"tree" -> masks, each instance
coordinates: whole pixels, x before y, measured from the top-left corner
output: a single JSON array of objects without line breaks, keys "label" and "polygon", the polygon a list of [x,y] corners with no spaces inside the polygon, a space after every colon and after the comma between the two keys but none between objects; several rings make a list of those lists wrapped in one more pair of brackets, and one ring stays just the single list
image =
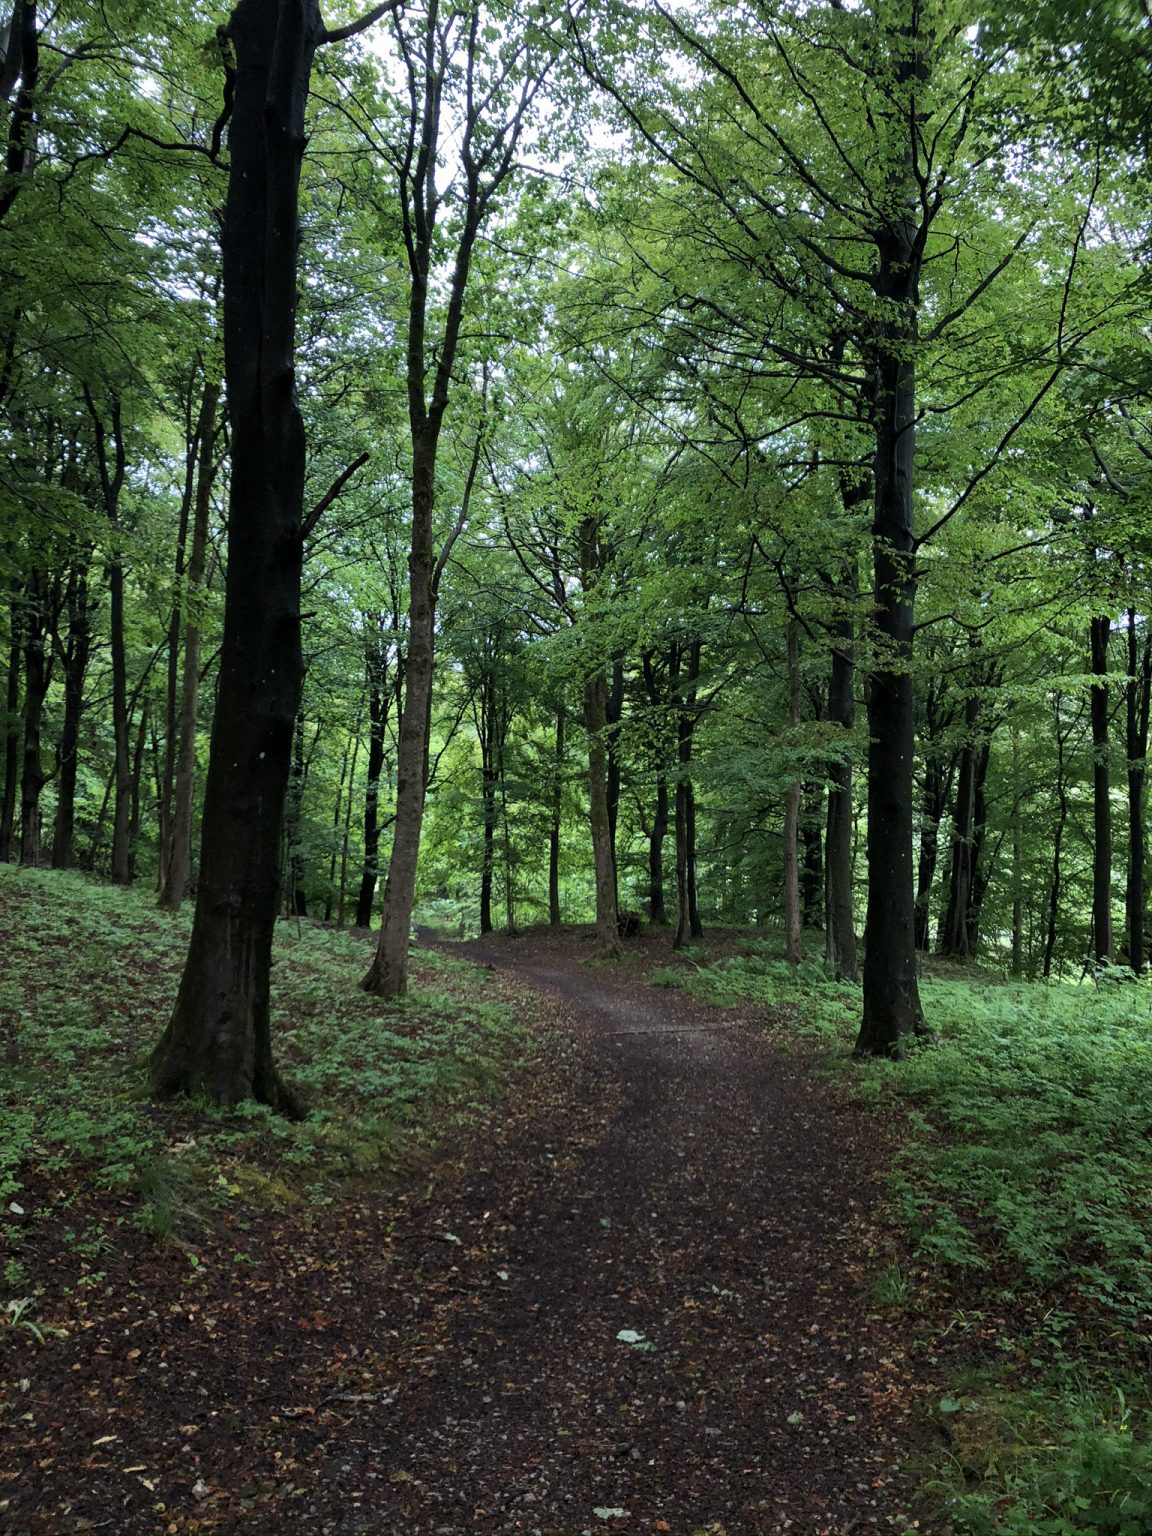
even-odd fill
[{"label": "tree", "polygon": [[226,66],[232,111],[228,189],[222,231],[224,366],[231,450],[227,580],[219,688],[205,796],[198,891],[191,939],[174,1013],[151,1057],[151,1080],[157,1094],[201,1093],[222,1104],[251,1097],[291,1114],[301,1108],[273,1065],[269,1018],[271,946],[278,905],[280,839],[302,674],[300,599],[304,525],[305,439],[295,388],[299,179],[304,151],[308,85],[316,48],[364,29],[391,7],[382,5],[350,26],[327,30],[315,0],[240,0],[227,25],[225,41],[235,60]]}]

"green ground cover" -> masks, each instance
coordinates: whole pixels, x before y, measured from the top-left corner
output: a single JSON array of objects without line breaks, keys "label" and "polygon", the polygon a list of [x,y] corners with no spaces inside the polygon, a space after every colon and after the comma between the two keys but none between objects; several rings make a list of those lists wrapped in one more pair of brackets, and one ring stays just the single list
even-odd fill
[{"label": "green ground cover", "polygon": [[78,875],[0,868],[0,930],[6,935],[0,995],[0,1201],[17,1203],[29,1177],[66,1186],[77,1178],[140,1193],[140,1218],[162,1233],[177,1217],[183,1188],[212,1189],[221,1200],[261,1183],[323,1201],[343,1178],[400,1161],[452,1129],[487,1099],[524,1052],[525,1034],[487,974],[448,956],[426,952],[415,957],[413,986],[403,1003],[382,1004],[356,987],[369,955],[363,940],[304,923],[282,922],[277,935],[273,979],[273,1024],[277,1061],[312,1109],[304,1123],[291,1125],[253,1104],[225,1113],[186,1103],[156,1106],[146,1096],[145,1059],[171,1011],[187,941],[190,911],[175,918],[159,912],[146,894],[101,885]]},{"label": "green ground cover", "polygon": [[[885,1113],[899,1112],[908,1131],[892,1175],[893,1195],[906,1227],[915,1274],[892,1267],[878,1278],[877,1294],[890,1305],[922,1306],[927,1318],[941,1293],[957,1298],[931,1342],[954,1373],[954,1388],[940,1399],[941,1456],[923,1474],[935,1495],[936,1518],[956,1532],[1049,1536],[1084,1531],[1140,1536],[1152,1529],[1152,1401],[1148,1373],[1152,1308],[1152,985],[1134,980],[1073,984],[1020,983],[956,967],[922,978],[921,995],[933,1039],[912,1049],[906,1061],[847,1064],[853,1091]],[[790,968],[767,946],[752,942],[743,955],[712,960],[704,952],[653,973],[653,984],[680,986],[707,1001],[744,1008],[801,1042],[827,1045],[845,1063],[859,1024],[860,989],[831,981],[817,963]],[[952,1348],[961,1336],[980,1343],[965,1351]]]}]

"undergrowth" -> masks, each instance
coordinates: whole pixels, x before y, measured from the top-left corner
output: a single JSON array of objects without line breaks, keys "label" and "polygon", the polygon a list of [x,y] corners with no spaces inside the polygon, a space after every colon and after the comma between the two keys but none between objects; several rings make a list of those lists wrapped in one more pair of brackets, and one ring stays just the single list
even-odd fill
[{"label": "undergrowth", "polygon": [[[384,1004],[357,988],[369,954],[361,939],[303,924],[282,922],[276,937],[272,1003],[274,1047],[279,1066],[313,1109],[306,1121],[294,1125],[251,1103],[228,1113],[181,1101],[158,1107],[146,1098],[145,1061],[171,1010],[187,944],[191,912],[175,918],[157,911],[148,895],[100,885],[79,875],[0,868],[0,923],[7,938],[0,998],[0,1212],[42,1214],[50,1189],[58,1212],[69,1187],[100,1185],[136,1196],[134,1223],[161,1239],[197,1227],[207,1204],[257,1197],[272,1206],[295,1199],[327,1200],[345,1177],[395,1163],[460,1123],[486,1100],[523,1050],[524,1036],[483,971],[431,951],[414,955],[411,993],[402,1003]],[[9,1259],[0,1293],[22,1279],[19,1255]]]},{"label": "undergrowth", "polygon": [[[901,1061],[853,1065],[852,1090],[888,1114],[900,1107],[908,1128],[893,1174],[894,1193],[928,1292],[945,1278],[1001,1320],[1000,1360],[985,1363],[976,1392],[946,1424],[952,1449],[929,1478],[942,1531],[1058,1536],[1090,1531],[1132,1536],[1152,1530],[1152,1402],[1147,1375],[1133,1366],[1146,1347],[1152,1321],[1152,987],[1011,983],[974,971],[922,978],[921,997],[933,1039]],[[704,966],[671,966],[652,978],[656,985],[677,985],[707,1001],[762,1010],[762,1018],[792,1035],[850,1049],[859,1023],[860,989],[830,980],[819,965],[790,966],[752,944],[746,954]]]}]

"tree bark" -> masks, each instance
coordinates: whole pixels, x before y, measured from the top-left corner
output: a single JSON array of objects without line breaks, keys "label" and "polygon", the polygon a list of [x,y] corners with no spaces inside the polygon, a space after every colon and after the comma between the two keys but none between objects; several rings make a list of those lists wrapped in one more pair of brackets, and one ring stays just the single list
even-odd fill
[{"label": "tree bark", "polygon": [[[827,921],[826,930],[826,960],[837,980],[855,982],[858,976],[853,883],[853,768],[847,745],[830,760],[825,852]],[[849,735],[855,728],[855,669],[853,624],[850,618],[841,619],[835,627],[827,705],[828,718]],[[854,567],[850,577],[853,597],[857,583]]]},{"label": "tree bark", "polygon": [[649,834],[649,920],[652,926],[666,926],[668,922],[664,884],[663,845],[667,836],[669,821],[669,799],[667,777],[662,770],[657,776],[656,787],[656,806]]},{"label": "tree bark", "polygon": [[556,706],[556,717],[551,810],[549,832],[549,868],[548,881],[549,903],[549,922],[551,927],[560,928],[562,920],[560,897],[560,861],[563,797],[563,779],[565,755],[565,707],[562,699]]},{"label": "tree bark", "polygon": [[696,713],[696,684],[700,674],[701,641],[694,640],[685,645],[674,645],[669,670],[669,689],[677,704],[677,773],[674,814],[676,858],[677,921],[672,947],[679,949],[704,936],[699,912],[696,871],[696,812],[691,770]]},{"label": "tree bark", "polygon": [[[789,784],[786,792],[783,831],[783,867],[785,934],[785,957],[790,964],[797,965],[802,961],[802,920],[800,896],[798,834],[802,789],[800,778],[796,776]],[[793,731],[799,722],[800,704],[799,650],[797,627],[794,620],[789,622],[786,635],[788,714],[788,725]]]},{"label": "tree bark", "polygon": [[[877,296],[894,317],[881,322],[874,366],[873,406],[875,431],[873,555],[874,567],[874,611],[879,655],[868,688],[868,897],[863,985],[863,1015],[856,1054],[903,1057],[909,1037],[924,1030],[916,970],[913,875],[913,786],[914,710],[911,665],[913,647],[915,580],[913,487],[916,410],[915,350],[918,262],[911,216],[888,223],[876,239],[880,266],[874,282]],[[910,58],[904,78],[911,78],[915,65]]]},{"label": "tree bark", "polygon": [[69,869],[74,861],[75,804],[79,761],[79,741],[85,679],[91,650],[91,606],[89,598],[87,565],[79,565],[70,572],[66,602],[68,618],[68,635],[61,649],[64,692],[64,717],[57,752],[57,804],[53,835],[52,866],[58,869]]},{"label": "tree bark", "polygon": [[397,790],[392,849],[386,881],[377,951],[362,982],[363,989],[389,999],[406,993],[410,931],[426,791],[434,657],[435,573],[433,526],[436,457],[441,416],[413,428],[411,552],[409,562],[409,640],[405,671],[406,687],[397,748]]},{"label": "tree bark", "polygon": [[278,903],[283,812],[303,671],[300,606],[305,440],[294,388],[299,176],[305,140],[305,106],[314,51],[325,33],[312,0],[239,0],[228,28],[235,55],[235,102],[230,144],[231,167],[222,234],[226,392],[231,428],[228,564],[218,700],[205,793],[200,870],[191,942],[174,1013],[150,1060],[153,1089],[159,1094],[200,1093],[224,1105],[252,1096],[290,1114],[301,1110],[273,1065],[269,1012],[271,948]]},{"label": "tree bark", "polygon": [[1126,744],[1128,808],[1128,855],[1125,900],[1128,960],[1133,971],[1140,975],[1145,967],[1145,840],[1144,817],[1147,751],[1150,701],[1152,694],[1152,642],[1146,633],[1141,644],[1136,609],[1129,609],[1127,616],[1128,679],[1126,693]]},{"label": "tree bark", "polygon": [[607,680],[603,668],[596,667],[585,680],[583,694],[585,727],[588,735],[589,819],[593,849],[597,940],[605,955],[618,955],[620,951],[616,899],[615,876],[608,799],[608,770],[605,738],[607,723]]},{"label": "tree bark", "polygon": [[380,828],[379,807],[380,785],[385,758],[384,741],[389,709],[389,695],[387,689],[387,652],[382,640],[374,639],[369,643],[366,659],[369,719],[369,744],[363,822],[364,856],[355,917],[356,927],[370,929],[378,876],[378,863]]},{"label": "tree bark", "polygon": [[25,681],[23,719],[23,757],[21,779],[21,821],[20,864],[25,867],[38,867],[41,859],[41,794],[47,779],[42,763],[41,738],[44,704],[50,680],[51,660],[47,650],[46,587],[43,577],[35,572],[27,584],[27,600],[22,631]]},{"label": "tree bark", "polygon": [[606,693],[607,803],[615,896],[616,905],[619,910],[619,886],[617,848],[617,829],[621,789],[620,741],[624,696],[624,668],[622,655],[616,654],[611,660],[611,680]]},{"label": "tree bark", "polygon": [[0,799],[0,861],[11,862],[14,853],[20,760],[21,731],[20,689],[23,664],[22,607],[14,594],[10,603],[11,630],[9,643],[3,732],[4,742],[4,776],[3,793]]},{"label": "tree bark", "polygon": [[1093,935],[1095,959],[1099,962],[1109,962],[1113,956],[1111,901],[1111,873],[1112,851],[1108,714],[1108,645],[1111,629],[1110,620],[1105,616],[1096,616],[1090,620],[1090,647],[1093,681],[1090,710],[1093,750]]},{"label": "tree bark", "polygon": [[204,593],[212,490],[215,478],[216,419],[221,388],[217,381],[205,380],[198,426],[198,456],[193,504],[191,543],[175,620],[183,625],[183,668],[180,679],[179,707],[175,717],[177,748],[175,756],[169,842],[159,903],[165,910],[178,911],[186,895],[190,874],[202,639],[201,608]]}]

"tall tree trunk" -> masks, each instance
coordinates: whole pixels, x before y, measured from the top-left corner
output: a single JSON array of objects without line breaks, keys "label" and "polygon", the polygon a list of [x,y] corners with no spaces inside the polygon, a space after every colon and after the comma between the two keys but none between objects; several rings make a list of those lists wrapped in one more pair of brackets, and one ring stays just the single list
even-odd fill
[{"label": "tall tree trunk", "polygon": [[41,794],[47,778],[42,765],[41,738],[44,703],[50,679],[51,664],[46,645],[47,626],[45,616],[46,599],[43,579],[36,573],[29,582],[23,628],[23,646],[25,681],[23,719],[23,759],[21,779],[21,823],[20,864],[26,867],[39,867],[41,855]]},{"label": "tall tree trunk", "polygon": [[696,871],[696,818],[694,790],[691,775],[695,724],[696,685],[700,674],[701,641],[695,640],[674,647],[669,669],[669,689],[677,704],[677,776],[674,809],[676,860],[677,918],[673,947],[679,949],[704,936],[699,912]]},{"label": "tall tree trunk", "polygon": [[313,54],[324,33],[314,0],[240,0],[227,28],[235,54],[235,101],[230,142],[231,169],[222,233],[226,397],[230,416],[232,464],[225,613],[218,698],[205,793],[200,870],[192,935],[174,1014],[151,1058],[152,1085],[159,1094],[200,1092],[220,1104],[251,1097],[290,1113],[300,1112],[273,1065],[269,1015],[271,949],[278,904],[280,843],[293,737],[303,673],[300,608],[305,442],[294,386],[299,174],[305,139],[305,108]]},{"label": "tall tree trunk", "polygon": [[649,833],[649,921],[654,926],[666,926],[668,922],[666,907],[664,882],[663,845],[667,835],[669,822],[669,799],[667,777],[661,770],[656,777],[656,806]]},{"label": "tall tree trunk", "polygon": [[1012,814],[1011,820],[1012,858],[1011,891],[1012,895],[1011,960],[1011,975],[1020,978],[1024,972],[1023,894],[1023,861],[1022,796],[1020,772],[1020,747],[1019,728],[1013,720],[1011,727]]},{"label": "tall tree trunk", "polygon": [[1062,844],[1070,807],[1066,769],[1066,749],[1067,735],[1061,729],[1060,715],[1062,702],[1061,696],[1058,692],[1053,700],[1053,708],[1057,754],[1056,773],[1056,789],[1058,814],[1052,840],[1052,855],[1045,943],[1042,971],[1046,980],[1051,974],[1057,941],[1059,909],[1062,886]]},{"label": "tall tree trunk", "polygon": [[20,688],[23,663],[22,610],[14,595],[10,603],[11,629],[8,656],[3,734],[4,744],[4,780],[2,797],[0,801],[0,861],[11,862],[14,852],[20,761],[21,729]]},{"label": "tall tree trunk", "polygon": [[68,634],[62,649],[64,695],[64,715],[57,755],[57,804],[53,835],[52,864],[57,869],[71,868],[74,860],[75,805],[79,759],[79,741],[85,679],[91,650],[91,608],[89,600],[87,566],[81,565],[73,568],[69,579],[66,603],[68,618]]},{"label": "tall tree trunk", "polygon": [[1125,900],[1128,960],[1133,970],[1139,975],[1145,967],[1145,842],[1144,815],[1146,770],[1150,701],[1152,694],[1152,640],[1146,633],[1141,646],[1136,609],[1129,609],[1127,616],[1128,675],[1126,705],[1126,744],[1128,809],[1128,856]]},{"label": "tall tree trunk", "polygon": [[1111,961],[1113,954],[1111,903],[1111,870],[1112,854],[1108,720],[1108,645],[1111,629],[1110,620],[1105,616],[1096,616],[1090,620],[1091,669],[1094,681],[1091,691],[1091,722],[1093,749],[1093,933],[1095,958],[1098,962]]},{"label": "tall tree trunk", "polygon": [[588,735],[589,772],[589,818],[593,850],[596,909],[596,935],[604,954],[614,955],[620,952],[616,899],[615,876],[608,799],[608,768],[605,741],[607,722],[607,682],[604,670],[598,667],[585,680],[583,694],[585,727]]},{"label": "tall tree trunk", "polygon": [[607,776],[606,787],[613,874],[616,904],[619,909],[619,889],[617,843],[617,829],[621,789],[620,742],[624,695],[624,668],[622,655],[614,655],[611,664],[611,681],[606,694],[606,722]]},{"label": "tall tree trunk", "polygon": [[495,760],[496,707],[494,697],[494,677],[489,672],[481,685],[480,726],[482,811],[482,849],[480,895],[480,934],[485,935],[493,931],[492,899],[495,858],[495,837],[497,821],[497,778]]},{"label": "tall tree trunk", "polygon": [[563,797],[563,780],[565,756],[565,703],[560,699],[556,709],[555,739],[550,824],[549,829],[549,868],[548,881],[549,903],[549,923],[552,928],[560,927],[562,920],[560,897],[560,861]]},{"label": "tall tree trunk", "polygon": [[339,889],[337,927],[342,930],[346,927],[349,857],[352,813],[353,790],[360,744],[359,719],[352,743],[351,759],[344,802],[343,832],[340,849],[339,870]]},{"label": "tall tree trunk", "polygon": [[[847,744],[830,760],[825,853],[826,883],[826,961],[838,980],[853,981],[857,980],[857,956],[854,920],[853,863],[853,765]],[[827,709],[829,720],[849,735],[855,728],[855,670],[853,621],[845,616],[834,627]],[[851,598],[855,599],[857,582],[855,565],[847,572]]]},{"label": "tall tree trunk", "polygon": [[215,478],[216,417],[220,398],[220,383],[207,378],[203,390],[198,428],[198,452],[192,522],[192,535],[176,618],[183,623],[183,652],[178,713],[175,717],[176,749],[171,805],[169,842],[159,903],[166,910],[177,911],[185,898],[190,876],[202,638],[201,611],[204,593],[212,490]]},{"label": "tall tree trunk", "polygon": [[975,772],[977,745],[973,738],[976,725],[976,708],[970,699],[965,708],[966,737],[960,752],[954,813],[947,900],[938,931],[938,949],[941,954],[961,958],[969,956],[968,918],[972,889],[972,872],[975,823]]},{"label": "tall tree trunk", "polygon": [[[797,776],[790,782],[786,792],[783,831],[783,863],[785,938],[785,955],[789,964],[798,965],[802,958],[802,918],[800,900],[798,833],[802,791],[801,779]],[[787,667],[788,724],[793,732],[799,723],[800,705],[799,644],[795,620],[789,622],[786,635]]]},{"label": "tall tree trunk", "polygon": [[290,916],[307,917],[307,902],[304,882],[305,874],[302,843],[303,831],[303,802],[307,773],[305,757],[305,732],[303,715],[298,713],[294,726],[292,755],[285,821],[286,858],[289,888],[287,910]]},{"label": "tall tree trunk", "polygon": [[384,895],[381,925],[376,953],[362,983],[363,989],[389,999],[406,993],[411,917],[415,899],[417,868],[426,791],[434,656],[435,585],[436,569],[433,542],[435,472],[440,418],[413,427],[411,554],[409,562],[409,640],[405,672],[406,685],[397,752],[397,789],[392,848]]},{"label": "tall tree trunk", "polygon": [[386,685],[387,658],[383,644],[374,640],[369,646],[366,659],[369,719],[369,742],[363,822],[364,856],[355,917],[356,927],[370,929],[378,875],[378,859],[380,830],[379,807],[380,786],[385,756],[384,747],[389,701]]},{"label": "tall tree trunk", "polygon": [[[918,261],[910,214],[907,219],[894,218],[877,238],[879,268],[874,283],[877,297],[894,318],[882,320],[874,365],[873,407],[875,432],[873,553],[874,569],[874,618],[879,652],[868,687],[868,897],[863,985],[863,1015],[855,1053],[902,1057],[908,1037],[924,1029],[916,972],[913,873],[913,791],[914,709],[911,665],[913,648],[915,580],[913,484],[916,412],[915,352]],[[911,80],[916,68],[914,48],[899,75]],[[904,179],[895,191],[902,203],[909,193]]]}]

